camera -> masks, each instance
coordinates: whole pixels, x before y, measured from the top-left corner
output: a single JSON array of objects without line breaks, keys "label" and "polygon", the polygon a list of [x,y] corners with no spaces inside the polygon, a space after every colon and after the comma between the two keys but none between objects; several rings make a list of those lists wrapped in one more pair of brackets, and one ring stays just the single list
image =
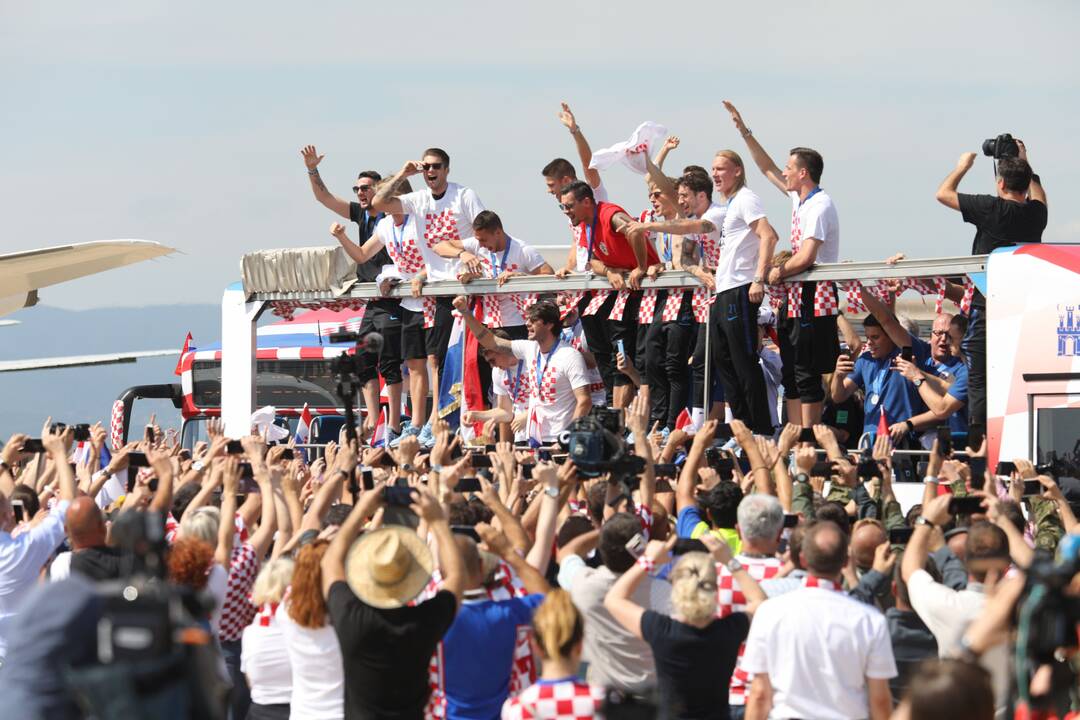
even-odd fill
[{"label": "camera", "polygon": [[982,151],[985,156],[993,157],[996,160],[1009,157],[1019,157],[1019,147],[1015,139],[1008,133],[1003,133],[996,137],[985,140],[982,144]]},{"label": "camera", "polygon": [[[611,474],[611,481],[616,482],[644,471],[644,459],[631,455],[621,436],[621,422],[618,418],[620,412],[602,408],[595,408],[599,411],[573,421],[569,429],[567,439],[568,459],[574,463],[580,476],[594,478],[606,472]],[[614,415],[616,431],[611,430]]]},{"label": "camera", "polygon": [[1074,647],[1077,643],[1077,624],[1080,619],[1080,599],[1066,592],[1071,581],[1080,569],[1080,536],[1068,535],[1059,544],[1056,557],[1044,551],[1037,551],[1027,572],[1027,585],[1024,598],[1020,603],[1018,617],[1021,629],[1027,631],[1018,636],[1026,641],[1016,649],[1032,661],[1040,664],[1053,662],[1056,649],[1063,647]]}]

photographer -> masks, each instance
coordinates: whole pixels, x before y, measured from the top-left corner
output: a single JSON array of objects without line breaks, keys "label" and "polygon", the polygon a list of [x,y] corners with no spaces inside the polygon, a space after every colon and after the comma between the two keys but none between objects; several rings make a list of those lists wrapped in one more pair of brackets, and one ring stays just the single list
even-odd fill
[{"label": "photographer", "polygon": [[[977,229],[972,246],[972,255],[987,254],[998,248],[1017,244],[1041,242],[1048,216],[1047,200],[1038,175],[1034,174],[1028,161],[1025,143],[1005,134],[983,143],[983,153],[995,159],[996,195],[974,195],[958,193],[957,189],[961,180],[974,163],[977,154],[969,151],[961,156],[956,167],[943,181],[936,194],[937,201],[961,213],[964,221],[975,225]],[[986,423],[986,299],[977,288],[973,297],[968,329],[962,344],[969,371],[969,422],[975,424]]]}]

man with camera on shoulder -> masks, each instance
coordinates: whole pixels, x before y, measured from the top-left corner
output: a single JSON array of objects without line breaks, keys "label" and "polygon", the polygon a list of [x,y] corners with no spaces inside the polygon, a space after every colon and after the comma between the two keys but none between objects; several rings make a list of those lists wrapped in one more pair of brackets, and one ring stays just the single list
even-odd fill
[{"label": "man with camera on shoulder", "polygon": [[[1023,243],[1041,243],[1048,216],[1046,196],[1038,176],[1032,172],[1024,143],[1006,133],[985,141],[982,146],[983,154],[995,158],[996,195],[958,193],[957,189],[961,180],[973,165],[977,154],[969,151],[961,156],[956,167],[943,181],[936,194],[937,200],[948,207],[960,211],[964,220],[977,228],[972,247],[972,255],[987,254],[998,248]],[[962,346],[968,364],[969,422],[979,424],[986,422],[986,299],[977,289],[974,294],[968,328]]]}]

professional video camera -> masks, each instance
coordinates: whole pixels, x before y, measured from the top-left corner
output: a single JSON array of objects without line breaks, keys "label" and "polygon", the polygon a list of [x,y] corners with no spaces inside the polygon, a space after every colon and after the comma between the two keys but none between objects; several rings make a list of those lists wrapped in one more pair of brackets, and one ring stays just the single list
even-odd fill
[{"label": "professional video camera", "polygon": [[205,591],[198,593],[169,584],[166,580],[164,522],[157,512],[131,512],[120,515],[112,526],[112,535],[122,553],[120,579],[97,584],[97,591],[101,598],[100,615],[95,626],[87,626],[93,637],[86,642],[97,651],[97,663],[71,668],[64,677],[81,704],[93,717],[164,718],[225,718],[228,688],[219,671],[221,661],[215,641],[203,623],[213,607],[213,599]]},{"label": "professional video camera", "polygon": [[574,462],[579,474],[584,477],[595,478],[604,473],[610,473],[612,482],[620,481],[644,471],[644,460],[631,454],[622,437],[622,416],[620,411],[602,407],[595,407],[588,416],[572,421],[565,442],[569,460]]},{"label": "professional video camera", "polygon": [[993,157],[996,160],[1009,157],[1019,157],[1019,147],[1015,139],[1008,133],[1003,133],[996,137],[985,140],[982,145],[982,151],[985,156]]},{"label": "professional video camera", "polygon": [[1066,595],[1065,591],[1080,569],[1080,535],[1066,535],[1060,543],[1056,557],[1046,552],[1037,552],[1027,572],[1027,587],[1020,607],[1018,645],[1017,652],[1022,652],[1036,664],[1054,663],[1057,648],[1077,647],[1078,643],[1077,627],[1080,622],[1080,597]]},{"label": "professional video camera", "polygon": [[351,440],[356,438],[356,422],[354,402],[360,389],[359,377],[367,372],[376,361],[383,345],[383,339],[380,334],[372,332],[362,336],[355,332],[339,331],[328,336],[331,343],[355,343],[355,349],[353,353],[344,352],[334,360],[331,367],[337,382],[336,391],[343,404],[345,411],[345,425],[347,437]]}]

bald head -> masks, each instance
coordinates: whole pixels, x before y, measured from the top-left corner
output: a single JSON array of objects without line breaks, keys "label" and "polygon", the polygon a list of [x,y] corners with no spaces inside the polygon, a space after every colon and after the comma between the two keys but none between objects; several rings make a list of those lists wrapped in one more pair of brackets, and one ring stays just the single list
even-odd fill
[{"label": "bald head", "polygon": [[815,576],[830,579],[838,577],[847,561],[847,537],[838,525],[830,521],[819,521],[814,523],[806,530],[801,551],[803,563],[809,573]]},{"label": "bald head", "polygon": [[850,546],[850,553],[859,569],[865,571],[872,567],[876,548],[887,541],[887,535],[879,523],[870,521],[857,524],[852,534]]},{"label": "bald head", "polygon": [[82,496],[71,502],[65,518],[67,531],[73,550],[104,545],[106,541],[106,528],[103,514],[92,498],[88,496]]}]

